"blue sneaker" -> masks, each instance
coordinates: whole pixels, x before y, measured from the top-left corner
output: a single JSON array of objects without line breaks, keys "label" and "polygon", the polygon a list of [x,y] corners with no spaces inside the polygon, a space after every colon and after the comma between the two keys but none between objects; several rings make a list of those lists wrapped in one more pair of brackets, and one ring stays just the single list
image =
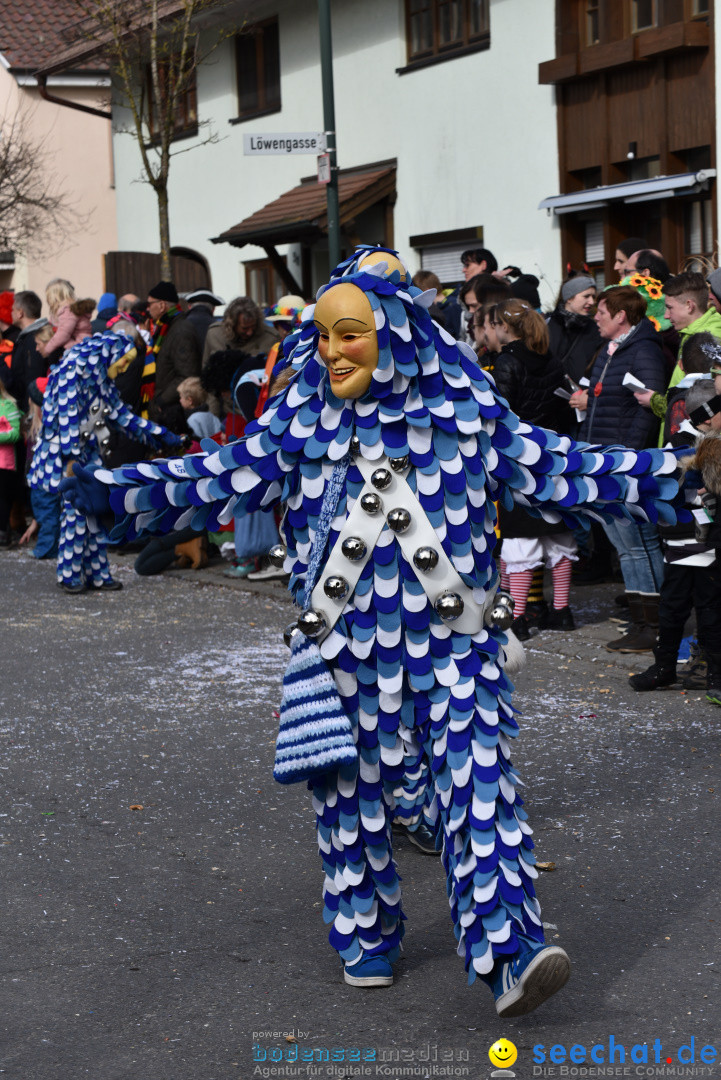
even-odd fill
[{"label": "blue sneaker", "polygon": [[524,952],[516,958],[505,962],[499,962],[491,986],[495,998],[497,1014],[501,1017],[514,1017],[530,1013],[565,985],[570,975],[570,960],[565,951],[557,946],[540,945],[535,948]]},{"label": "blue sneaker", "polygon": [[349,985],[367,988],[392,986],[393,982],[393,973],[391,964],[385,955],[364,957],[354,964],[344,966],[344,982]]}]

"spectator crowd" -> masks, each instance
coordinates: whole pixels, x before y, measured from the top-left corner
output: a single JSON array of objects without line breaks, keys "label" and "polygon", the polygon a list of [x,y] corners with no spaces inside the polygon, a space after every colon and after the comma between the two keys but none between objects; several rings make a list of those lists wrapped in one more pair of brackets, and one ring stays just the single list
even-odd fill
[{"label": "spectator crowd", "polygon": [[[721,432],[721,269],[671,272],[662,253],[631,237],[615,251],[618,283],[600,290],[589,268],[569,269],[552,310],[542,312],[538,278],[513,266],[501,267],[491,251],[480,248],[462,254],[458,284],[445,284],[431,271],[419,270],[412,282],[432,297],[431,314],[453,337],[467,341],[505,399],[523,421],[549,428],[595,447],[613,445],[640,451],[657,446],[689,446],[686,490],[693,524],[612,520],[574,529],[530,515],[524,508],[499,506],[498,545],[501,585],[514,598],[514,632],[521,642],[544,630],[571,635],[575,628],[569,588],[614,579],[624,582],[616,601],[623,631],[605,647],[613,652],[647,654],[651,665],[629,681],[639,693],[671,685],[678,680],[679,651],[689,634],[695,639],[681,683],[721,705],[721,579],[716,552],[721,540],[716,521],[717,467],[709,464]],[[77,296],[69,280],[49,281],[44,299],[30,290],[0,293],[0,547],[31,544],[34,558],[57,560],[59,587],[73,593],[122,587],[110,576],[99,539],[64,506],[58,480],[86,461],[90,447],[107,468],[144,460],[149,450],[182,446],[191,452],[241,438],[247,423],[260,415],[278,377],[282,340],[299,327],[306,299],[288,294],[264,311],[247,295],[226,302],[206,288],[180,296],[174,283],[160,280],[145,296],[103,294],[99,300]],[[190,529],[138,542],[135,569],[142,576],[177,566],[203,567],[213,554],[227,559],[227,576],[260,581],[284,577],[267,553],[278,541],[279,518],[259,512],[200,536]],[[91,370],[95,389],[67,420],[62,404]],[[544,570],[549,570],[550,604],[544,599]]]}]

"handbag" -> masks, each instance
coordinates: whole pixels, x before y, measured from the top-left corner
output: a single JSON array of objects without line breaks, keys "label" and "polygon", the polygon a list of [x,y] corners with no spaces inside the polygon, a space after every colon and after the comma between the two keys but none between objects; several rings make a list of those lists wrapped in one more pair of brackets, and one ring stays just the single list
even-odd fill
[{"label": "handbag", "polygon": [[[351,723],[345,712],[333,678],[321,654],[317,643],[297,629],[291,637],[291,656],[284,678],[273,775],[278,782],[287,784],[310,779],[338,769],[341,765],[354,763],[358,756]],[[349,461],[347,456],[336,464],[325,492],[313,545],[311,549],[302,602],[304,610],[308,605],[319,573],[328,535],[344,483]]]}]

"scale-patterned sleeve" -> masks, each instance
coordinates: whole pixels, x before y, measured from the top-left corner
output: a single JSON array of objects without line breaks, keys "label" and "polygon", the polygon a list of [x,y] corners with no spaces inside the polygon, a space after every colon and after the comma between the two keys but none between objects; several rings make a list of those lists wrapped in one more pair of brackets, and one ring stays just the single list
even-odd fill
[{"label": "scale-patterned sleeve", "polygon": [[138,416],[122,399],[114,382],[110,379],[106,379],[103,389],[103,397],[109,412],[106,416],[107,424],[123,431],[136,440],[146,443],[155,449],[161,449],[166,446],[182,446],[182,439],[163,426]]},{"label": "scale-patterned sleeve", "polygon": [[220,448],[209,439],[203,453],[129,465],[113,470],[97,470],[95,478],[110,487],[110,505],[117,521],[111,535],[113,539],[133,539],[142,531],[162,534],[188,527],[213,530],[239,516],[258,510],[269,510],[282,499],[287,499],[293,490],[294,463],[283,459],[282,454],[264,454],[260,445],[260,437],[256,435]]},{"label": "scale-patterned sleeve", "polygon": [[673,523],[690,520],[690,512],[683,506],[683,493],[679,488],[678,458],[689,451],[650,449],[635,451],[621,446],[589,445],[522,421],[499,400],[501,411],[492,429],[486,463],[489,479],[506,507],[521,505],[531,514],[555,523],[562,521],[572,530],[582,517],[610,520],[623,517],[643,521]]}]

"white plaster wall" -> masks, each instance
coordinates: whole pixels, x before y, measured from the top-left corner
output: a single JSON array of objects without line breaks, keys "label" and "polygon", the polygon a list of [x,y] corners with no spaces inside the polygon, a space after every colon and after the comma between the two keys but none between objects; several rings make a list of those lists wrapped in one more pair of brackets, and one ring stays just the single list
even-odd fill
[{"label": "white plaster wall", "polygon": [[[84,216],[83,224],[76,223],[74,213],[68,214],[68,230],[65,236],[49,234],[43,237],[45,255],[17,261],[11,284],[14,290],[31,288],[43,298],[47,282],[54,277],[65,277],[73,283],[79,296],[98,298],[104,290],[103,253],[117,247],[115,193],[113,185],[111,130],[107,120],[43,101],[35,89],[19,87],[11,73],[0,67],[0,105],[3,116],[10,117],[21,107],[28,141],[42,145],[51,172],[53,189],[65,194]],[[57,95],[98,108],[108,107],[108,92],[92,87],[53,87]]]},{"label": "white plaster wall", "polygon": [[[491,49],[398,76],[406,58],[402,0],[335,0],[332,6],[338,159],[342,168],[390,158],[398,158],[398,197],[395,209],[395,242],[415,268],[419,260],[408,244],[409,235],[484,225],[486,244],[503,264],[510,263],[551,279],[543,298],[550,303],[561,276],[558,229],[537,207],[540,199],[559,190],[553,88],[538,86],[538,62],[554,56],[554,0],[491,0]],[[314,156],[243,157],[243,133],[323,130],[316,3],[311,0],[264,1],[253,6],[254,19],[278,13],[280,26],[282,112],[236,125],[227,123],[237,113],[232,42],[222,44],[198,75],[199,119],[210,120],[220,142],[180,154],[171,167],[171,244],[192,247],[209,258],[215,289],[228,299],[244,289],[242,261],[265,256],[261,248],[214,245],[209,240],[315,172]],[[157,250],[157,215],[151,189],[131,182],[140,174],[132,139],[120,136],[115,140],[120,246],[126,249]],[[176,144],[183,151],[203,137]]]}]

